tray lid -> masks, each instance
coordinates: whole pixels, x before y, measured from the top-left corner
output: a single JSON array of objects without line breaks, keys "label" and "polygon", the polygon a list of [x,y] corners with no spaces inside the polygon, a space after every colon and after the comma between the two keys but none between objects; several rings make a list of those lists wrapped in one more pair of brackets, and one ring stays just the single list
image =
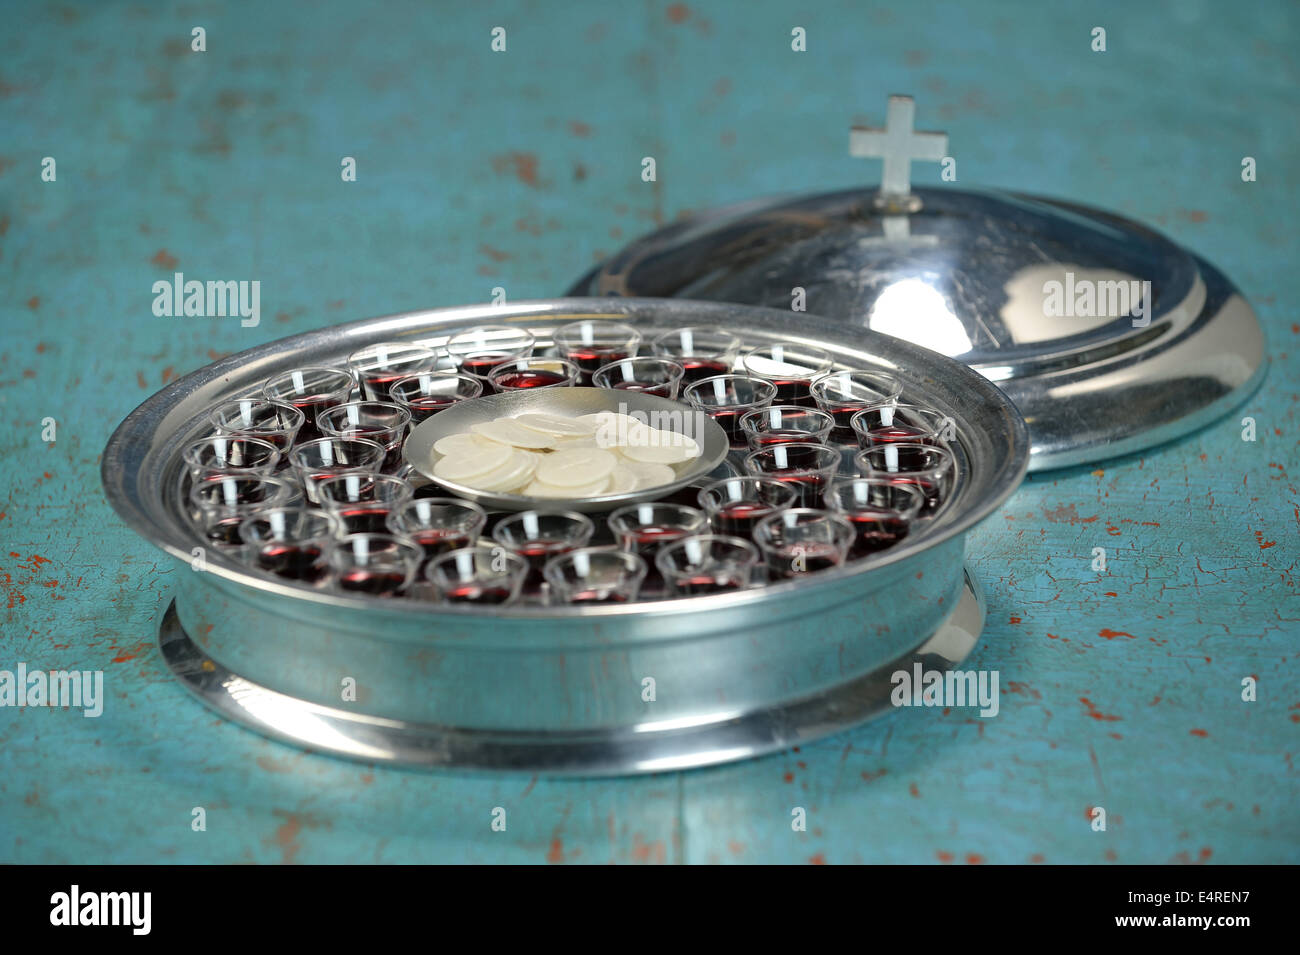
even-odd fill
[{"label": "tray lid", "polygon": [[1263,374],[1263,340],[1253,311],[1231,283],[1213,267],[1154,231],[1127,219],[1077,204],[1011,193],[910,187],[909,162],[928,159],[948,168],[946,135],[912,131],[913,103],[908,97],[891,97],[886,128],[852,130],[850,152],[884,159],[881,188],[752,201],[707,212],[639,239],[581,279],[569,294],[674,297],[726,301],[789,309],[847,320],[957,358],[999,385],[1017,405],[1031,428],[1031,470],[1083,463],[1152,446],[1202,426],[1246,397]]}]

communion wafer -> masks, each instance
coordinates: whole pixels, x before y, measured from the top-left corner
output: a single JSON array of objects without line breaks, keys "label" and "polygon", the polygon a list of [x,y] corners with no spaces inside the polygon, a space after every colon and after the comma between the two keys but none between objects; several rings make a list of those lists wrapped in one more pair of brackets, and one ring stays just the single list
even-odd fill
[{"label": "communion wafer", "polygon": [[581,448],[552,452],[541,461],[537,470],[537,479],[547,485],[562,487],[578,487],[605,480],[618,463],[617,457],[609,451],[598,448]]},{"label": "communion wafer", "polygon": [[477,446],[481,446],[487,440],[475,434],[469,433],[455,433],[440,438],[433,446],[433,450],[440,455],[458,454]]},{"label": "communion wafer", "polygon": [[434,476],[453,481],[460,481],[490,472],[504,464],[510,459],[514,449],[506,445],[487,443],[475,443],[442,458],[434,465],[433,472]]},{"label": "communion wafer", "polygon": [[597,425],[575,418],[570,418],[548,413],[534,412],[519,415],[513,420],[524,427],[539,431],[559,439],[589,437],[595,433]]},{"label": "communion wafer", "polygon": [[471,426],[471,430],[478,435],[503,444],[521,448],[551,448],[554,443],[554,436],[522,425],[510,418],[498,418],[491,421],[475,423]]}]

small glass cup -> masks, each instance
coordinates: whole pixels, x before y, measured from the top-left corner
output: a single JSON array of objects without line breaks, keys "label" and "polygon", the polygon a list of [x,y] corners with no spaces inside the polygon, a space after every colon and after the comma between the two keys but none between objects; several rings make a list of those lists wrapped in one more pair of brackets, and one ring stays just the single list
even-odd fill
[{"label": "small glass cup", "polygon": [[406,480],[393,476],[361,471],[336,475],[320,481],[316,487],[321,506],[338,520],[346,533],[388,533],[387,520],[390,514],[400,509],[412,500],[414,490]]},{"label": "small glass cup", "polygon": [[682,365],[684,370],[683,383],[688,385],[706,378],[727,374],[731,372],[742,345],[741,339],[725,329],[717,326],[698,325],[679,328],[662,333],[652,340],[651,347],[655,354],[670,358]]},{"label": "small glass cup", "polygon": [[955,439],[955,423],[953,419],[934,409],[894,402],[885,402],[867,407],[851,416],[851,425],[860,448],[865,449],[887,443],[915,443],[940,445]]},{"label": "small glass cup", "polygon": [[402,444],[411,421],[411,414],[408,409],[392,403],[372,401],[361,401],[348,403],[323,411],[318,417],[318,426],[326,437],[357,438],[376,442],[385,449],[385,457],[380,466],[380,470],[391,470],[401,464]]},{"label": "small glass cup", "polygon": [[438,412],[447,409],[459,401],[479,397],[484,392],[484,381],[472,375],[448,371],[430,371],[398,379],[390,384],[390,396],[393,403],[405,408],[410,412],[412,428]]},{"label": "small glass cup", "polygon": [[636,356],[642,338],[641,333],[628,324],[603,320],[584,319],[563,325],[554,331],[553,338],[557,350],[561,356],[578,365],[583,384],[591,382],[593,374],[602,366]]},{"label": "small glass cup", "polygon": [[674,360],[654,357],[639,357],[615,361],[601,367],[591,376],[592,384],[599,388],[642,392],[675,400],[684,374],[684,367]]},{"label": "small glass cup", "polygon": [[580,372],[577,364],[565,359],[546,357],[529,357],[510,360],[500,364],[492,369],[488,376],[489,385],[497,392],[550,387],[571,387],[578,383]]},{"label": "small glass cup", "polygon": [[519,596],[529,571],[528,561],[500,545],[480,543],[474,546],[453,550],[430,562],[424,570],[425,580],[433,586],[436,596],[443,602],[456,604],[467,603],[490,605],[512,604]]},{"label": "small glass cup", "polygon": [[296,408],[304,414],[305,420],[298,436],[299,441],[309,441],[323,436],[317,424],[319,412],[347,402],[351,398],[354,381],[351,371],[325,366],[310,366],[292,370],[268,379],[263,386],[263,395],[267,400],[283,402]]},{"label": "small glass cup", "polygon": [[859,477],[836,480],[824,491],[823,500],[828,509],[845,517],[856,531],[849,553],[849,557],[862,557],[893,546],[907,536],[924,503],[922,493],[914,486],[897,484],[886,477]]},{"label": "small glass cup", "polygon": [[742,367],[747,374],[773,382],[777,390],[775,399],[779,404],[814,405],[810,390],[811,381],[831,370],[833,361],[830,354],[823,349],[793,341],[782,341],[758,346],[744,353],[741,359]]},{"label": "small glass cup", "polygon": [[297,485],[281,478],[264,476],[215,474],[200,478],[189,490],[191,513],[207,541],[220,549],[235,550],[243,547],[241,525],[247,517],[270,508],[296,506],[302,502],[302,491]]},{"label": "small glass cup", "polygon": [[752,573],[761,558],[758,549],[750,542],[740,538],[710,534],[702,534],[684,538],[660,548],[655,558],[655,563],[669,594],[687,596],[742,590],[749,586]]},{"label": "small glass cup", "polygon": [[841,463],[841,453],[837,448],[811,443],[790,443],[770,446],[750,452],[744,460],[744,467],[748,473],[781,481],[796,491],[800,505],[811,508],[820,504],[822,491],[833,479]]},{"label": "small glass cup", "polygon": [[880,444],[859,452],[854,459],[859,474],[868,477],[883,477],[895,484],[914,485],[924,498],[919,517],[932,517],[949,495],[955,480],[955,460],[951,451],[940,446],[905,442]]},{"label": "small glass cup", "polygon": [[342,593],[378,596],[396,596],[404,593],[414,580],[423,555],[420,547],[408,539],[388,534],[359,533],[345,536],[329,542],[327,554],[334,589]]},{"label": "small glass cup", "polygon": [[215,407],[209,414],[209,419],[218,433],[258,438],[274,445],[281,453],[282,463],[286,461],[287,452],[292,446],[305,422],[305,414],[291,405],[258,397],[245,397],[224,402]]},{"label": "small glass cup", "polygon": [[779,581],[822,570],[843,564],[856,532],[845,517],[823,509],[800,507],[785,510],[762,519],[755,527],[754,539],[764,557],[770,580]]},{"label": "small glass cup", "polygon": [[543,568],[543,574],[549,588],[552,604],[588,604],[621,603],[635,600],[647,572],[647,564],[640,555],[609,547],[586,547],[550,559]]},{"label": "small glass cup", "polygon": [[432,371],[436,368],[439,356],[438,351],[430,347],[413,343],[393,342],[384,342],[362,348],[348,357],[348,364],[360,384],[363,397],[369,401],[391,402],[390,391],[392,384],[398,380],[421,372]]},{"label": "small glass cup", "polygon": [[489,373],[498,366],[508,361],[531,355],[536,341],[535,336],[527,329],[502,325],[485,325],[471,328],[451,336],[444,347],[453,364],[462,372],[476,377],[486,384]]},{"label": "small glass cup", "polygon": [[771,478],[750,475],[724,478],[707,485],[698,491],[699,507],[707,514],[712,531],[716,534],[752,539],[754,526],[763,518],[796,505],[798,497],[796,490],[785,483]]},{"label": "small glass cup", "polygon": [[359,438],[327,437],[298,444],[290,453],[290,461],[311,503],[319,503],[316,487],[320,482],[330,477],[350,471],[377,472],[384,460],[386,452],[383,446],[374,441]]},{"label": "small glass cup", "polygon": [[244,519],[240,526],[240,535],[245,545],[245,560],[254,567],[279,577],[312,585],[320,584],[327,578],[329,569],[327,552],[329,543],[343,532],[335,515],[313,508],[298,506],[272,508],[258,512]]},{"label": "small glass cup", "polygon": [[501,519],[492,530],[491,535],[493,540],[527,560],[531,567],[526,585],[534,588],[542,583],[542,568],[547,561],[556,556],[587,546],[595,530],[593,522],[584,514],[572,511],[548,511],[528,510],[509,515]]},{"label": "small glass cup", "polygon": [[842,433],[850,431],[853,416],[868,406],[896,400],[901,392],[901,384],[890,375],[874,371],[861,369],[849,369],[829,372],[818,377],[810,386],[810,393],[819,408],[833,417],[836,429]]},{"label": "small glass cup", "polygon": [[708,519],[702,510],[686,505],[661,502],[647,502],[627,505],[614,510],[607,516],[607,523],[619,548],[625,551],[639,553],[649,561],[660,546],[706,531]]},{"label": "small glass cup", "polygon": [[386,523],[390,533],[412,540],[420,546],[425,563],[453,550],[475,545],[487,520],[486,512],[479,505],[463,499],[444,497],[417,497],[391,512]]},{"label": "small glass cup", "polygon": [[774,445],[796,443],[826,443],[835,422],[829,414],[819,410],[793,405],[773,405],[767,408],[747,413],[740,420],[740,428],[745,435],[750,449],[755,450]]},{"label": "small glass cup", "polygon": [[688,386],[683,393],[685,400],[714,419],[727,434],[733,446],[744,447],[747,442],[738,421],[747,413],[769,407],[777,394],[776,386],[769,381],[749,375],[729,375],[705,378]]},{"label": "small glass cup", "polygon": [[282,457],[273,443],[257,438],[235,435],[219,435],[196,440],[187,445],[182,452],[182,458],[192,479],[197,480],[206,475],[261,475],[268,476],[274,473]]}]

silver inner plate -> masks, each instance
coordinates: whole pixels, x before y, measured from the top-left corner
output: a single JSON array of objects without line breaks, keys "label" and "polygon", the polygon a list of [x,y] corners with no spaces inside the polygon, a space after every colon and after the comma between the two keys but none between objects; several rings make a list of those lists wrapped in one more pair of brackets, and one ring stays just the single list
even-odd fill
[{"label": "silver inner plate", "polygon": [[[463,401],[428,418],[411,433],[403,447],[407,462],[429,479],[460,496],[501,510],[523,510],[539,507],[556,507],[590,513],[609,511],[629,503],[654,500],[702,480],[725,459],[729,451],[727,433],[705,414],[697,413],[684,404],[655,395],[582,387],[552,387],[514,391]],[[676,468],[679,479],[657,487],[581,499],[543,499],[481,491],[470,486],[436,477],[432,472],[433,446],[441,437],[469,431],[474,424],[527,413],[543,412],[570,418],[600,411],[613,411],[640,416],[660,427],[690,436],[700,444],[702,455]]]}]

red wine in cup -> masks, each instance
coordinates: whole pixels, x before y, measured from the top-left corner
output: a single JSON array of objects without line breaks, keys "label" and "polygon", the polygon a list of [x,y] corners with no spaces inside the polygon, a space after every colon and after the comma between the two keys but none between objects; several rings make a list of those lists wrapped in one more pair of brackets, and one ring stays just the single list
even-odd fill
[{"label": "red wine in cup", "polygon": [[862,557],[889,548],[906,537],[909,531],[909,522],[888,511],[875,512],[866,510],[843,513],[854,529],[855,536],[849,552],[850,557]]},{"label": "red wine in cup", "polygon": [[645,525],[635,529],[629,534],[635,542],[637,551],[653,566],[652,556],[659,546],[679,540],[693,533],[683,528],[663,525]]},{"label": "red wine in cup", "polygon": [[412,414],[412,426],[417,425],[438,412],[449,408],[459,400],[457,396],[445,395],[434,395],[430,396],[421,396],[407,400],[406,404]]},{"label": "red wine in cup", "polygon": [[584,381],[589,381],[592,374],[602,366],[610,363],[627,359],[631,356],[628,351],[620,349],[603,350],[599,349],[582,349],[570,351],[566,356],[569,360],[574,362],[582,373]]},{"label": "red wine in cup", "polygon": [[716,533],[751,539],[754,527],[758,521],[774,512],[772,505],[756,502],[734,502],[726,505],[714,512],[710,520]]},{"label": "red wine in cup", "polygon": [[258,566],[262,569],[281,577],[311,583],[319,582],[326,574],[327,568],[321,560],[322,549],[319,545],[310,543],[274,543],[262,547],[258,554]]},{"label": "red wine in cup", "polygon": [[467,584],[454,587],[443,591],[442,595],[444,600],[450,603],[470,603],[490,605],[500,605],[510,599],[511,593],[510,588],[502,586],[494,586],[472,585]]},{"label": "red wine in cup", "polygon": [[424,552],[426,563],[452,550],[470,546],[471,542],[471,535],[463,530],[451,528],[425,528],[412,531],[408,536],[415,542],[421,546]]},{"label": "red wine in cup", "polygon": [[667,398],[671,396],[671,383],[651,383],[631,381],[621,381],[613,385],[613,389],[631,391],[659,396]]},{"label": "red wine in cup", "polygon": [[835,422],[834,426],[836,430],[852,432],[852,418],[867,406],[866,402],[853,404],[838,404],[825,410],[831,415]]},{"label": "red wine in cup", "polygon": [[741,408],[723,407],[706,409],[709,416],[724,430],[733,446],[747,447],[747,437],[739,425],[740,418],[754,408],[750,407]]},{"label": "red wine in cup", "polygon": [[298,437],[298,444],[324,436],[317,426],[317,417],[319,413],[344,403],[342,399],[331,395],[313,395],[291,397],[288,402],[301,411],[305,415],[305,420]]},{"label": "red wine in cup", "polygon": [[340,589],[350,592],[362,593],[377,596],[387,596],[395,594],[405,583],[406,573],[394,570],[351,569],[338,574],[338,584]]},{"label": "red wine in cup", "polygon": [[809,472],[768,471],[763,476],[780,482],[791,488],[797,495],[795,506],[818,507],[823,492],[828,482],[828,478],[824,473]]},{"label": "red wine in cup", "polygon": [[722,360],[702,358],[674,358],[684,368],[683,385],[690,384],[705,378],[728,374],[731,369],[730,363]]},{"label": "red wine in cup", "polygon": [[390,511],[389,507],[378,504],[362,504],[357,506],[339,510],[338,514],[345,527],[348,534],[359,533],[368,533],[383,534],[387,533],[386,519]]},{"label": "red wine in cup", "polygon": [[781,548],[768,555],[768,567],[772,576],[783,579],[789,579],[805,573],[811,573],[834,567],[840,563],[839,552],[833,544],[814,542],[803,542]]},{"label": "red wine in cup", "polygon": [[809,390],[810,379],[771,379],[771,383],[777,388],[773,404],[783,404],[806,405],[812,401],[811,394]]},{"label": "red wine in cup", "polygon": [[539,584],[543,581],[542,569],[545,563],[552,558],[568,552],[575,546],[569,541],[537,539],[512,547],[514,552],[528,561],[530,567],[526,583],[531,586]]},{"label": "red wine in cup", "polygon": [[542,369],[522,369],[499,376],[496,381],[498,387],[506,389],[521,389],[560,384],[567,380],[567,375]]},{"label": "red wine in cup", "polygon": [[515,357],[513,354],[489,353],[463,357],[461,361],[461,367],[464,373],[476,376],[486,380],[487,376],[493,369]]},{"label": "red wine in cup", "polygon": [[815,442],[819,439],[810,432],[791,429],[774,429],[769,431],[756,432],[754,436],[755,442],[762,447],[785,444]]},{"label": "red wine in cup", "polygon": [[928,429],[910,425],[896,420],[893,425],[887,426],[882,425],[866,430],[875,444],[889,443],[911,443],[934,444],[934,437]]},{"label": "red wine in cup", "polygon": [[362,373],[363,392],[365,391],[369,400],[388,402],[392,400],[390,391],[392,383],[409,374],[403,371],[382,371],[376,370]]},{"label": "red wine in cup", "polygon": [[942,501],[942,490],[939,484],[925,477],[915,476],[902,473],[889,475],[891,485],[911,485],[923,494],[924,502],[919,512],[921,516],[928,516],[937,510]]},{"label": "red wine in cup", "polygon": [[676,585],[678,592],[683,595],[699,595],[726,592],[743,589],[746,584],[736,576],[720,576],[702,573],[685,578],[677,578]]},{"label": "red wine in cup", "polygon": [[570,603],[593,604],[607,604],[622,603],[628,600],[627,595],[616,591],[591,590],[589,591],[580,591],[572,593],[568,599]]}]

